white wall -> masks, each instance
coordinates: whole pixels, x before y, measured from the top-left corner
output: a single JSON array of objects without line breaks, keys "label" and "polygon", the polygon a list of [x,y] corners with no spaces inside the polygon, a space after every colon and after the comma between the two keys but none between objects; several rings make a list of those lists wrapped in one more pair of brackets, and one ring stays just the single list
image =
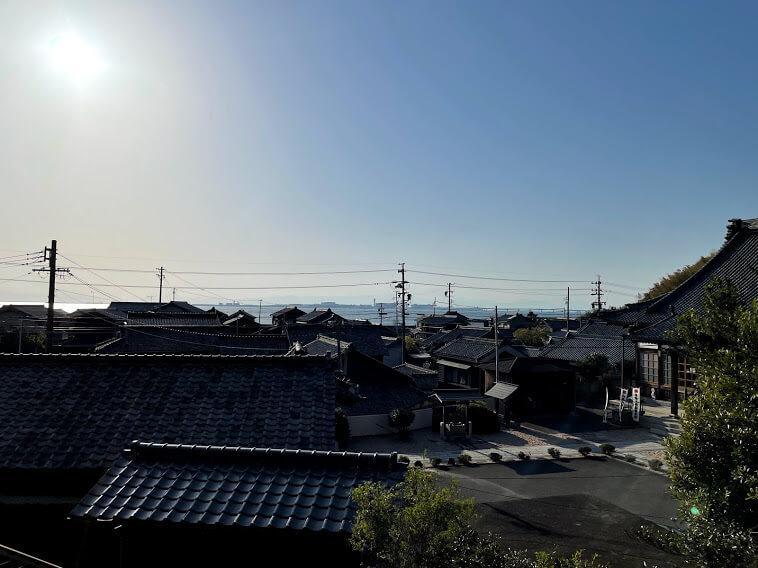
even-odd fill
[{"label": "white wall", "polygon": [[[378,414],[376,415],[348,416],[348,421],[350,425],[350,437],[379,435],[392,433],[396,432],[389,424],[388,414]],[[417,430],[426,428],[431,429],[432,419],[432,407],[420,409],[414,411],[416,417],[410,428],[412,430]]]}]

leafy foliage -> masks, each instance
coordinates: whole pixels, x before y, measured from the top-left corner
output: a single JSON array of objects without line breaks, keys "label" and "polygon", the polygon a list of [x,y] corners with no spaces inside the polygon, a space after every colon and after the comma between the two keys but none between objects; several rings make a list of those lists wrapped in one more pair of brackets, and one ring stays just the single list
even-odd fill
[{"label": "leafy foliage", "polygon": [[610,368],[607,356],[596,352],[592,352],[584,359],[578,363],[579,371],[582,377],[587,381],[592,381],[606,372]]},{"label": "leafy foliage", "polygon": [[712,251],[709,255],[702,257],[693,264],[685,266],[662,278],[657,282],[643,295],[642,300],[648,300],[662,295],[676,288],[696,272],[715,255],[716,251]]},{"label": "leafy foliage", "polygon": [[413,354],[417,354],[421,352],[420,347],[416,339],[410,336],[405,336],[405,343],[406,353]]},{"label": "leafy foliage", "polygon": [[415,413],[409,409],[403,408],[396,408],[389,413],[389,422],[392,427],[396,429],[399,435],[404,438],[408,436],[409,432],[409,428],[415,419]]},{"label": "leafy foliage", "polygon": [[536,326],[534,327],[518,329],[513,334],[514,338],[518,339],[528,346],[541,347],[546,344],[548,336],[548,328],[544,326]]},{"label": "leafy foliage", "polygon": [[611,456],[615,451],[617,449],[612,444],[608,443],[604,443],[599,446],[599,448],[603,454]]},{"label": "leafy foliage", "polygon": [[550,447],[547,451],[549,455],[555,459],[559,459],[561,455],[561,453],[559,449],[558,448]]},{"label": "leafy foliage", "polygon": [[756,536],[752,536],[758,528],[758,387],[758,303],[754,300],[748,308],[739,305],[736,288],[726,282],[715,280],[706,288],[702,317],[691,311],[680,317],[671,338],[684,348],[697,374],[697,392],[683,403],[684,415],[681,421],[681,436],[667,439],[669,468],[672,481],[672,492],[680,501],[681,517],[689,524],[683,540],[687,553],[701,565],[708,567],[723,566],[742,567],[758,565]]},{"label": "leafy foliage", "polygon": [[408,471],[403,482],[392,488],[369,482],[353,490],[352,497],[358,508],[350,540],[352,547],[361,553],[364,565],[384,568],[605,568],[593,558],[584,559],[580,551],[566,558],[547,553],[539,553],[533,558],[523,552],[502,549],[496,537],[480,534],[470,526],[474,518],[474,501],[461,499],[455,481],[451,486],[437,487],[435,474],[428,470],[414,468]]},{"label": "leafy foliage", "polygon": [[592,453],[592,449],[588,446],[582,446],[577,449],[577,450],[583,457],[587,457]]}]

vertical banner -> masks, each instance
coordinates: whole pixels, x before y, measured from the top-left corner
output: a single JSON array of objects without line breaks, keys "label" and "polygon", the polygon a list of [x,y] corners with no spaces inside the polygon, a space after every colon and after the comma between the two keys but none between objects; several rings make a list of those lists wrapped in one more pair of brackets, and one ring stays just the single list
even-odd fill
[{"label": "vertical banner", "polygon": [[621,389],[621,390],[619,402],[619,412],[623,411],[628,395],[628,389],[624,388]]},{"label": "vertical banner", "polygon": [[632,389],[632,418],[634,422],[639,422],[640,410],[641,403],[640,390],[639,386]]}]

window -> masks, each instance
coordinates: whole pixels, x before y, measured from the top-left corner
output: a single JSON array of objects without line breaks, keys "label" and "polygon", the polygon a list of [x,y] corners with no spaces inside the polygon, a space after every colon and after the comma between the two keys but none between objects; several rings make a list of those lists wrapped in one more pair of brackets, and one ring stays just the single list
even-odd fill
[{"label": "window", "polygon": [[691,393],[694,388],[696,377],[695,371],[688,363],[686,358],[681,357],[679,361],[678,368],[679,392]]},{"label": "window", "polygon": [[659,363],[658,353],[654,351],[641,351],[639,364],[640,366],[640,375],[643,382],[657,386],[659,381],[658,375]]},{"label": "window", "polygon": [[671,388],[672,374],[672,357],[669,355],[665,355],[663,363],[664,363],[663,374],[663,386]]}]

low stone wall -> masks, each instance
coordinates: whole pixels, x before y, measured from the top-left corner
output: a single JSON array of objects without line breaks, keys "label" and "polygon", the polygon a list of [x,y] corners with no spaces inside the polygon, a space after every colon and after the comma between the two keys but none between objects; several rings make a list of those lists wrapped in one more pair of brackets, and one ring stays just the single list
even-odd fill
[{"label": "low stone wall", "polygon": [[[394,433],[394,429],[389,424],[388,414],[379,414],[375,415],[348,416],[351,437],[380,435]],[[413,411],[416,417],[410,428],[411,430],[430,429],[432,424],[432,408],[424,408]]]}]

